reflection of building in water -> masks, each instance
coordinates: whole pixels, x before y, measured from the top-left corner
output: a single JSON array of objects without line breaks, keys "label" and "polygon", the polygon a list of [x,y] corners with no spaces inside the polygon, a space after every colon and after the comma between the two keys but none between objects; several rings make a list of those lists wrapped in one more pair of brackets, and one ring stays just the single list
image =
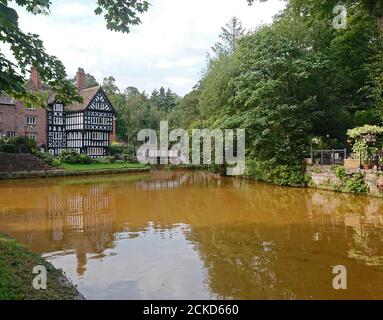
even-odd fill
[{"label": "reflection of building in water", "polygon": [[49,226],[52,231],[52,240],[59,242],[64,242],[66,246],[72,248],[76,251],[78,262],[78,273],[83,274],[85,270],[86,260],[86,254],[95,254],[102,257],[104,249],[113,248],[113,223],[115,216],[115,212],[114,201],[110,201],[112,196],[103,185],[93,185],[83,191],[74,191],[77,189],[69,189],[55,191],[49,194],[48,199],[48,210]]}]

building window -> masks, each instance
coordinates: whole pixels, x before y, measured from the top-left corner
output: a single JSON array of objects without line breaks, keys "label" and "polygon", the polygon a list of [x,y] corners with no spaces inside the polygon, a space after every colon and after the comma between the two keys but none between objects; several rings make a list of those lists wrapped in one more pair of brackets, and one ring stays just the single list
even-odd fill
[{"label": "building window", "polygon": [[55,126],[56,125],[63,125],[63,118],[57,118],[55,117],[53,122]]},{"label": "building window", "polygon": [[33,133],[28,133],[27,136],[28,138],[33,140],[36,141],[37,141],[37,134]]},{"label": "building window", "polygon": [[16,135],[17,134],[13,131],[8,131],[7,134],[7,138],[14,138]]},{"label": "building window", "polygon": [[30,125],[36,125],[36,117],[31,116],[27,116],[27,124]]},{"label": "building window", "polygon": [[102,133],[97,132],[93,132],[92,135],[92,140],[103,140],[103,136]]},{"label": "building window", "polygon": [[30,103],[27,105],[27,109],[32,110],[36,110],[36,106],[32,103]]},{"label": "building window", "polygon": [[55,104],[53,108],[54,110],[54,111],[58,112],[62,112],[63,110],[63,105],[59,104]]}]

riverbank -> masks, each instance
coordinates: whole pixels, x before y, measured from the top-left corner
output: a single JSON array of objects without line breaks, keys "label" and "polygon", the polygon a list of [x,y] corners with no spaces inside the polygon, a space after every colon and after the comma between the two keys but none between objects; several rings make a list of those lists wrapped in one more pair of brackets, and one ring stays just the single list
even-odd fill
[{"label": "riverbank", "polygon": [[[84,300],[84,298],[78,291],[74,285],[69,282],[62,271],[58,270],[39,256],[30,252],[27,248],[20,244],[15,240],[5,235],[0,233],[0,300]],[[36,266],[44,266],[47,271],[47,290],[37,290],[33,288],[32,283],[34,278],[33,269]]]},{"label": "riverbank", "polygon": [[78,176],[92,176],[101,175],[124,174],[130,174],[150,172],[150,167],[146,167],[137,167],[114,169],[102,169],[82,168],[78,167],[72,170],[64,170],[42,171],[20,172],[14,172],[0,173],[0,180],[26,179],[41,178],[65,177]]},{"label": "riverbank", "polygon": [[347,169],[341,166],[310,166],[305,170],[310,179],[308,187],[318,189],[328,190],[337,192],[359,194],[363,194],[376,197],[383,197],[383,173],[375,170]]},{"label": "riverbank", "polygon": [[[376,197],[383,198],[383,172],[375,170],[353,169],[347,169],[342,166],[336,166],[313,165],[313,166],[306,166],[307,184],[298,188],[308,188],[324,190],[343,193],[366,195]],[[209,166],[199,166],[195,167],[189,166],[182,166],[181,168],[185,170],[209,170]],[[263,182],[254,178],[254,177],[245,174],[236,178],[246,179]],[[176,167],[170,167],[170,171],[176,169]]]}]

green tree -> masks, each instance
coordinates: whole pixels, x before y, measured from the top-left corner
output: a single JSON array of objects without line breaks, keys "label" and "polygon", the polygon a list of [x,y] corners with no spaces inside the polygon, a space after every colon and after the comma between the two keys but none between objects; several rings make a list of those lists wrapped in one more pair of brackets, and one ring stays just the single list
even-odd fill
[{"label": "green tree", "polygon": [[117,87],[115,78],[113,76],[109,76],[109,77],[104,78],[102,87],[107,95],[110,96],[117,94],[121,93],[120,92],[119,88]]},{"label": "green tree", "polygon": [[[51,0],[0,0],[0,42],[9,45],[12,55],[16,62],[14,63],[9,59],[5,57],[4,53],[0,51],[0,92],[8,94],[15,98],[39,104],[44,104],[45,98],[40,94],[28,91],[25,85],[31,66],[35,66],[40,74],[42,81],[51,87],[57,94],[57,99],[65,103],[76,100],[81,101],[72,83],[68,80],[63,64],[55,57],[48,54],[45,49],[42,42],[37,35],[29,33],[24,33],[19,27],[19,18],[16,10],[10,6],[11,2],[25,8],[32,15],[48,14],[51,6]],[[124,32],[129,32],[132,25],[136,25],[140,23],[139,15],[148,10],[149,4],[146,0],[117,0],[113,1],[97,0],[95,12],[96,15],[104,15],[107,27],[110,30]]]},{"label": "green tree", "polygon": [[198,88],[194,88],[191,92],[186,95],[181,99],[178,102],[172,111],[169,116],[170,125],[172,129],[181,128],[186,129],[190,129],[200,127],[201,116],[199,102],[200,104],[200,91]]},{"label": "green tree", "polygon": [[215,54],[217,58],[222,55],[231,55],[234,51],[236,47],[238,40],[245,34],[245,30],[242,25],[242,23],[237,17],[233,17],[225,26],[221,28],[221,33],[219,37],[222,41],[215,43],[212,49]]}]

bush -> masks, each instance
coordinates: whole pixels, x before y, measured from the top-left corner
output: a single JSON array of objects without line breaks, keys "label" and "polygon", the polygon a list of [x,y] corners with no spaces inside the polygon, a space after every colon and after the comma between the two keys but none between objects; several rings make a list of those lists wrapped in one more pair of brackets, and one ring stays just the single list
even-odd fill
[{"label": "bush", "polygon": [[114,143],[113,145],[109,147],[108,152],[109,155],[114,157],[113,158],[112,162],[115,160],[121,160],[125,162],[135,162],[135,151],[133,147],[131,146],[121,145],[123,144]]},{"label": "bush", "polygon": [[89,164],[93,162],[93,159],[89,156],[86,154],[78,154],[75,150],[71,149],[67,149],[62,152],[60,156],[60,159],[62,163],[73,164]]},{"label": "bush", "polygon": [[52,166],[57,167],[61,166],[62,163],[60,159],[56,158],[54,158],[51,163]]},{"label": "bush", "polygon": [[345,168],[342,166],[339,166],[335,167],[335,173],[338,178],[343,181],[344,181],[344,180],[347,176]]},{"label": "bush", "polygon": [[79,163],[84,164],[89,164],[93,162],[92,158],[86,154],[80,154],[78,157],[78,159]]},{"label": "bush", "polygon": [[63,163],[74,164],[80,163],[80,156],[75,150],[71,149],[67,149],[62,152],[60,156],[60,159]]},{"label": "bush", "polygon": [[365,182],[364,178],[364,174],[359,173],[352,175],[345,183],[345,191],[352,193],[366,194],[369,193],[369,189]]},{"label": "bush", "polygon": [[341,181],[341,184],[337,186],[334,186],[336,190],[352,193],[365,194],[369,193],[369,189],[365,181],[364,176],[364,175],[360,173],[356,173],[352,175],[348,175],[344,167],[339,166],[335,169],[336,175]]},{"label": "bush", "polygon": [[27,153],[31,153],[33,151],[31,150],[37,149],[37,144],[35,140],[19,136],[14,138],[9,139],[8,144],[15,145],[16,145],[21,152]]},{"label": "bush", "polygon": [[293,186],[300,187],[307,186],[310,180],[310,179],[306,173],[304,166],[299,164],[287,165],[279,165],[274,163],[274,161],[260,161],[254,160],[249,163],[248,170],[248,175],[256,179],[257,180],[275,184],[285,186]]},{"label": "bush", "polygon": [[109,147],[108,152],[110,155],[114,156],[123,154],[126,148],[121,145],[113,145]]},{"label": "bush", "polygon": [[47,153],[35,152],[33,155],[39,158],[45,162],[50,165],[52,165],[52,163],[55,158],[51,153]]},{"label": "bush", "polygon": [[20,150],[19,147],[13,144],[4,144],[0,145],[0,152],[9,153],[19,153]]},{"label": "bush", "polygon": [[112,162],[109,157],[105,157],[101,158],[97,158],[96,161],[97,163],[102,164],[111,164]]}]

